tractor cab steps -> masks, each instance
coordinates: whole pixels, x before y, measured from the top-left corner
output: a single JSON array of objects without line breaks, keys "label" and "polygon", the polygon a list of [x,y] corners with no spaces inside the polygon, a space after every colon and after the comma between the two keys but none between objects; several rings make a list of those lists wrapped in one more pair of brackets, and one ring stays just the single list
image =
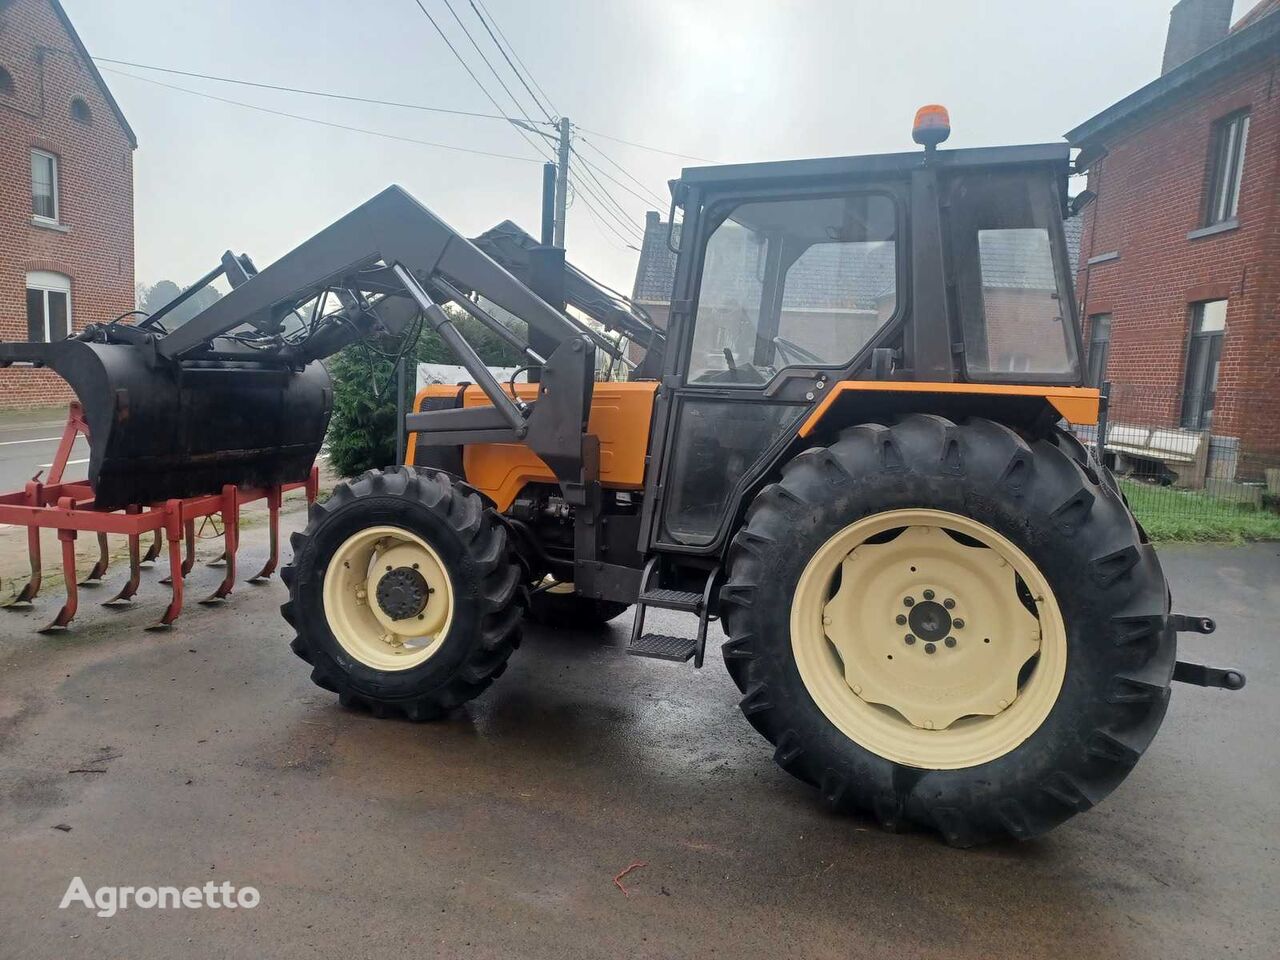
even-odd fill
[{"label": "tractor cab steps", "polygon": [[637,638],[633,637],[628,645],[627,652],[632,655],[683,663],[694,657],[697,652],[698,642],[692,638],[647,633]]},{"label": "tractor cab steps", "polygon": [[697,592],[665,589],[653,589],[641,594],[639,600],[651,606],[667,609],[698,613],[702,605],[703,599],[702,594]]},{"label": "tractor cab steps", "polygon": [[[637,599],[633,631],[626,651],[631,655],[684,663],[693,658],[695,667],[702,667],[704,656],[711,595],[719,572],[719,566],[709,572],[703,591],[686,591],[650,586],[656,578],[658,557],[654,556],[647,563],[642,576],[640,593]],[[696,639],[644,632],[645,613],[650,607],[697,614],[699,618]]]}]

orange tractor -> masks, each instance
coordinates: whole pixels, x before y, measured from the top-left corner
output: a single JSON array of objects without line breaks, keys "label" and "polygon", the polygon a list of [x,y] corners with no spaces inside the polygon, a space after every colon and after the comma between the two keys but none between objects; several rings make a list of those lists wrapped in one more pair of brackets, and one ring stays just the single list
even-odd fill
[{"label": "orange tractor", "polygon": [[[702,666],[709,623],[718,619],[728,637],[721,650],[748,721],[776,746],[775,760],[838,809],[865,809],[887,825],[919,823],[962,845],[1002,836],[1033,837],[1100,801],[1124,779],[1157,733],[1174,679],[1237,690],[1240,673],[1176,662],[1176,632],[1213,630],[1211,620],[1174,615],[1160,562],[1111,475],[1072,429],[1097,423],[1100,392],[1083,384],[1080,335],[1063,224],[1070,153],[1064,144],[941,151],[946,118],[925,110],[915,133],[923,152],[685,169],[671,193],[683,213],[668,326],[660,331],[636,308],[586,283],[558,251],[505,234],[468,242],[398,188],[388,189],[259,273],[245,258],[223,258],[233,292],[171,332],[159,318],[94,326],[64,344],[7,346],[7,359],[49,363],[76,386],[93,429],[91,475],[104,506],[195,494],[223,482],[296,482],[322,441],[331,390],[320,360],[357,339],[435,329],[473,382],[425,389],[406,418],[410,461],[339,484],[294,538],[284,613],[316,684],[378,715],[428,721],[476,697],[505,670],[526,617],[564,626],[596,627],[634,607],[629,653]],[[451,302],[525,351],[530,383],[498,382],[440,304]],[[699,620],[689,637],[646,632],[647,610],[685,610]],[[493,316],[493,304],[522,321],[529,335]]]}]

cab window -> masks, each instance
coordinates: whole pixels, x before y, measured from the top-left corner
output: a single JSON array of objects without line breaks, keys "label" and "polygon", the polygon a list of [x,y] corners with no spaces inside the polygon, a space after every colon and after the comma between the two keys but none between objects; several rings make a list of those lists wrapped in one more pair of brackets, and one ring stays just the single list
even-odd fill
[{"label": "cab window", "polygon": [[897,210],[893,199],[880,193],[861,193],[744,203],[729,209],[707,239],[687,379],[691,384],[758,385],[767,382],[780,368],[797,365],[834,366],[847,364],[896,311],[898,266]]}]

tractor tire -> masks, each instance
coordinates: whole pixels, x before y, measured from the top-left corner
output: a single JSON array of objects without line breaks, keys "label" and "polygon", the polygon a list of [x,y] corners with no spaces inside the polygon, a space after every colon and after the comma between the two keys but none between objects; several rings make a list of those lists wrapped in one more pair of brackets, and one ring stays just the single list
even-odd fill
[{"label": "tractor tire", "polygon": [[750,723],[774,745],[776,763],[818,789],[832,809],[867,811],[888,829],[915,825],[936,830],[952,845],[966,846],[1003,837],[1034,838],[1102,800],[1124,779],[1152,740],[1165,714],[1176,655],[1175,636],[1168,622],[1169,593],[1159,562],[1109,477],[1076,441],[1060,430],[1033,441],[990,419],[958,424],[937,416],[911,415],[887,425],[862,424],[843,431],[833,445],[803,451],[754,499],[731,546],[721,602],[729,640],[722,646],[726,665],[744,696],[740,706]]},{"label": "tractor tire", "polygon": [[367,709],[377,716],[402,716],[414,720],[433,720],[479,695],[503,671],[512,652],[519,644],[523,599],[519,567],[509,552],[505,528],[491,517],[478,496],[443,473],[399,466],[367,472],[355,480],[337,485],[327,503],[312,505],[306,530],[292,535],[293,559],[281,572],[290,595],[281,612],[296,632],[291,649],[312,667],[312,681],[336,694],[343,706]]},{"label": "tractor tire", "polygon": [[540,625],[549,627],[585,631],[598,630],[629,609],[629,605],[616,601],[585,597],[570,593],[554,593],[544,590],[531,594],[526,615],[528,619]]}]

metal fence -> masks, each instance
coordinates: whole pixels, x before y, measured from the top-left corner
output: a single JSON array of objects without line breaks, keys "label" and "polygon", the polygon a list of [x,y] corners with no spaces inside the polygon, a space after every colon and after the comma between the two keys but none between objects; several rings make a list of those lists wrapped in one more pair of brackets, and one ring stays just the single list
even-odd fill
[{"label": "metal fence", "polygon": [[1080,438],[1091,445],[1117,477],[1138,518],[1154,537],[1176,539],[1280,538],[1280,443],[1268,436],[1263,403],[1276,403],[1270,398],[1225,393],[1173,391],[1135,383],[1109,383],[1104,386],[1103,414],[1097,427],[1077,428]]}]

